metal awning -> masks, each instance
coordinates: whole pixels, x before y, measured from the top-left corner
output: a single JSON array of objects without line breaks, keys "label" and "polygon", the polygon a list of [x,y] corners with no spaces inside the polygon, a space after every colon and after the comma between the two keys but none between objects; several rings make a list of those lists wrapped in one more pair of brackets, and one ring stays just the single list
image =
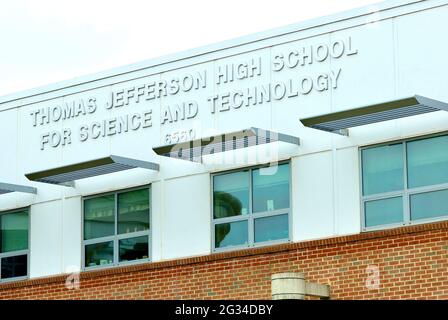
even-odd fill
[{"label": "metal awning", "polygon": [[33,194],[37,194],[37,189],[32,187],[20,185],[5,183],[0,182],[0,195],[15,192],[28,193]]},{"label": "metal awning", "polygon": [[279,141],[299,145],[301,140],[298,137],[257,128],[251,127],[251,128],[233,132],[221,134],[193,140],[153,148],[154,152],[159,155],[167,157],[186,160],[190,161],[201,162],[203,156],[243,148]]},{"label": "metal awning", "polygon": [[396,100],[381,103],[323,115],[302,119],[300,120],[304,126],[316,129],[339,134],[348,135],[347,129],[353,127],[390,120],[422,114],[441,110],[448,111],[448,104],[440,101],[424,97],[415,94],[414,96]]},{"label": "metal awning", "polygon": [[31,173],[25,175],[29,180],[39,182],[74,187],[74,181],[86,178],[112,173],[135,168],[143,168],[158,171],[159,169],[159,165],[155,163],[138,160],[112,155],[107,157],[80,163],[73,164],[57,168]]}]

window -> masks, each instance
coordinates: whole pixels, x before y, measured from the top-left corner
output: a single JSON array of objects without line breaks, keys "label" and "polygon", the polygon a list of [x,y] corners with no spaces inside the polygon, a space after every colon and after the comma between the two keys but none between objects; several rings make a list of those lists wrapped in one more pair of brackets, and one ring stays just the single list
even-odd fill
[{"label": "window", "polygon": [[0,213],[0,281],[6,280],[26,278],[28,274],[29,238],[29,218],[28,209],[23,209],[2,213]]},{"label": "window", "polygon": [[97,196],[84,199],[84,239],[83,243],[84,253],[84,268],[92,268],[100,266],[109,266],[128,263],[136,261],[149,260],[150,238],[150,188],[144,188],[142,189],[130,190],[116,193]]},{"label": "window", "polygon": [[362,176],[362,197],[363,225],[364,229],[375,228],[382,226],[388,226],[401,225],[440,219],[448,217],[448,135],[443,135],[367,148],[361,150]]},{"label": "window", "polygon": [[217,174],[213,176],[213,231],[214,235],[213,248],[219,250],[224,248],[247,247],[274,242],[284,242],[289,240],[290,184],[290,163],[282,163],[277,166],[252,168],[243,170]]}]

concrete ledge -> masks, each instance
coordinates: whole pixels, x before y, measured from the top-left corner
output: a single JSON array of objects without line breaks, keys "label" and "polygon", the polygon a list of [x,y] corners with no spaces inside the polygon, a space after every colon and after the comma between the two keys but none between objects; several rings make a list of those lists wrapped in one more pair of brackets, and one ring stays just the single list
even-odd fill
[{"label": "concrete ledge", "polygon": [[275,300],[295,299],[302,300],[307,296],[312,296],[326,299],[330,299],[330,285],[322,284],[307,281],[304,273],[289,272],[287,273],[283,273],[273,274],[271,277],[271,285],[272,299]]}]

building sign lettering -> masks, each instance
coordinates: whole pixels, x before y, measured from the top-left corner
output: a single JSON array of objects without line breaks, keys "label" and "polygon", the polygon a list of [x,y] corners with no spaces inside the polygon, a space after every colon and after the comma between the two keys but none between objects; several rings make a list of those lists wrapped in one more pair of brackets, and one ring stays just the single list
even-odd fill
[{"label": "building sign lettering", "polygon": [[[341,59],[358,54],[358,50],[350,37],[325,43],[286,49],[272,48],[270,64],[264,63],[262,55],[239,60],[236,58],[227,63],[215,61],[214,74],[210,75],[206,69],[173,76],[162,75],[164,79],[143,81],[139,84],[114,90],[107,94],[105,99],[100,99],[94,95],[72,100],[68,99],[62,103],[32,110],[30,114],[33,127],[40,128],[49,125],[64,122],[64,126],[74,119],[86,119],[76,128],[66,128],[40,133],[40,150],[71,145],[75,139],[80,143],[126,133],[131,131],[144,130],[152,127],[154,120],[161,126],[167,126],[173,123],[194,119],[202,112],[209,112],[213,114],[246,108],[254,108],[258,105],[288,99],[295,99],[301,96],[337,89],[343,77],[342,67],[331,68],[325,71],[313,72],[311,67],[316,64],[321,64],[330,59]],[[88,122],[87,120],[101,109],[109,111],[116,110],[120,115]],[[264,75],[276,75],[287,70],[294,71],[277,80],[266,81]],[[189,94],[186,100],[177,98],[177,103],[168,104],[169,98]],[[199,100],[192,92],[204,92],[214,92]],[[154,119],[153,108],[160,109],[159,119]],[[231,83],[239,83],[239,85],[226,89]],[[251,84],[252,79],[255,83]]]}]

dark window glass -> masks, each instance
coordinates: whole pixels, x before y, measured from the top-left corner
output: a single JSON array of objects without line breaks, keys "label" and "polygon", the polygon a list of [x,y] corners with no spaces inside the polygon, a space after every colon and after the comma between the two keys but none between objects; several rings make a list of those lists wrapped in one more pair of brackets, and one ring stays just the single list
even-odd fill
[{"label": "dark window glass", "polygon": [[432,218],[446,216],[448,215],[448,190],[442,190],[440,191],[428,192],[419,194],[415,194],[410,196],[411,206],[411,220]]},{"label": "dark window glass", "polygon": [[149,255],[148,246],[148,236],[139,237],[126,239],[124,239],[119,241],[119,256],[120,262],[130,261],[134,260],[143,259],[147,259]]},{"label": "dark window glass", "polygon": [[248,245],[248,224],[247,220],[243,221],[233,222],[215,225],[215,247],[218,248],[241,245]]},{"label": "dark window glass", "polygon": [[214,218],[221,218],[242,215],[247,215],[249,212],[249,171],[243,171],[215,176],[214,175],[213,183],[214,195]]},{"label": "dark window glass", "polygon": [[398,144],[376,147],[362,150],[362,163],[363,185],[363,194],[366,195],[378,194],[387,192],[403,190],[404,186],[403,164],[403,144]]},{"label": "dark window glass", "polygon": [[103,237],[107,236],[111,236],[115,234],[115,195],[108,195],[84,200],[84,238],[85,240]]},{"label": "dark window glass", "polygon": [[29,225],[28,211],[18,211],[20,212],[15,212],[3,214],[0,215],[0,248],[2,253],[8,252],[28,249],[28,223]]},{"label": "dark window glass", "polygon": [[113,263],[113,241],[108,242],[100,243],[88,245],[85,246],[85,267],[89,267],[101,265],[109,265]]},{"label": "dark window glass", "polygon": [[4,279],[27,276],[27,255],[16,256],[6,257],[1,259],[1,279]]},{"label": "dark window glass", "polygon": [[392,198],[377,200],[369,201],[365,203],[365,223],[366,227],[370,227],[375,226],[403,222],[403,202],[402,197],[396,197]]},{"label": "dark window glass", "polygon": [[118,233],[120,234],[147,230],[150,228],[149,215],[150,208],[149,199],[149,189],[142,189],[119,194],[118,195]]},{"label": "dark window glass", "polygon": [[283,215],[279,215],[268,217],[259,218],[255,219],[255,242],[274,241],[274,240],[287,239],[289,238],[289,232],[288,213]]},{"label": "dark window glass", "polygon": [[409,188],[411,188],[448,183],[448,135],[415,141],[407,142],[407,152],[408,182]]},{"label": "dark window glass", "polygon": [[265,168],[254,169],[252,172],[253,192],[253,213],[260,212],[271,211],[281,209],[289,208],[290,204],[289,179],[290,181],[289,163]]}]

